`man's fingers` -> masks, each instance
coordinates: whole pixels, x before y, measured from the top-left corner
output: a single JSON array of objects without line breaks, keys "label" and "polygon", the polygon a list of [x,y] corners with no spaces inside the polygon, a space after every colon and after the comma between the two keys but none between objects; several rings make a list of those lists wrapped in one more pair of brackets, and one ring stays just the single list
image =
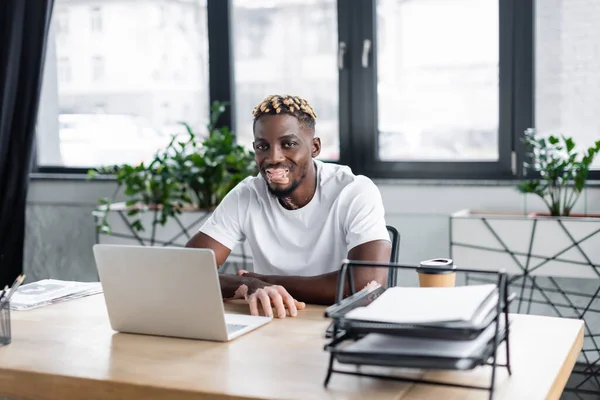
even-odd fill
[{"label": "man's fingers", "polygon": [[[265,316],[273,317],[273,306],[278,318],[284,318],[287,316],[286,307],[289,311],[289,316],[296,316],[298,310],[302,310],[306,307],[305,303],[295,300],[287,291],[284,287],[278,285],[262,287],[248,297],[247,301],[250,306],[250,311],[251,315],[259,315],[258,302],[260,301]],[[242,270],[239,272],[246,272]]]},{"label": "man's fingers", "polygon": [[259,314],[257,302],[257,296],[255,295],[250,295],[248,301],[250,310],[250,314],[254,316],[258,316]]},{"label": "man's fingers", "polygon": [[299,310],[305,309],[306,305],[304,302],[299,302],[301,301],[294,300],[296,309]]},{"label": "man's fingers", "polygon": [[278,290],[279,294],[289,311],[291,317],[292,316],[296,316],[297,314],[297,309],[295,304],[295,300],[283,287],[279,287]]},{"label": "man's fingers", "polygon": [[249,272],[246,270],[238,270],[237,273],[238,276],[242,276],[247,273]]},{"label": "man's fingers", "polygon": [[256,293],[260,300],[261,301],[264,313],[265,316],[272,317],[272,311],[270,298],[266,291],[263,289],[259,289]]},{"label": "man's fingers", "polygon": [[283,301],[282,297],[277,290],[278,289],[271,288],[267,291],[272,301],[273,306],[275,307],[277,316],[280,318],[285,318],[286,316],[286,312]]}]

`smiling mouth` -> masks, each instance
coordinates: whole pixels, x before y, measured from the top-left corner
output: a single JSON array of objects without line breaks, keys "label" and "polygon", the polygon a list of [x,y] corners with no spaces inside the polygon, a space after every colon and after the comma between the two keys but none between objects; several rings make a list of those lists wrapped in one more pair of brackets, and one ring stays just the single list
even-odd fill
[{"label": "smiling mouth", "polygon": [[269,183],[281,184],[285,184],[289,183],[289,176],[288,178],[289,169],[285,168],[269,168],[265,170],[267,179]]}]

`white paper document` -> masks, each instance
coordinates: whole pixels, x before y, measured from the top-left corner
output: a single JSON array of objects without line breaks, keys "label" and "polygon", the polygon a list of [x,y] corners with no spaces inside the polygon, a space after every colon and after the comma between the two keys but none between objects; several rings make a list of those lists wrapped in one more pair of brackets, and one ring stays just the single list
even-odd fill
[{"label": "white paper document", "polygon": [[85,282],[65,281],[50,279],[46,279],[20,286],[10,300],[10,306],[11,310],[28,310],[68,300],[84,297],[102,292],[102,287],[100,282]]},{"label": "white paper document", "polygon": [[388,323],[411,324],[444,323],[459,322],[469,322],[481,318],[481,309],[491,311],[489,300],[498,298],[496,284],[486,284],[445,288],[430,288],[396,287],[389,288],[371,303],[367,306],[354,309],[346,314],[346,319]]}]

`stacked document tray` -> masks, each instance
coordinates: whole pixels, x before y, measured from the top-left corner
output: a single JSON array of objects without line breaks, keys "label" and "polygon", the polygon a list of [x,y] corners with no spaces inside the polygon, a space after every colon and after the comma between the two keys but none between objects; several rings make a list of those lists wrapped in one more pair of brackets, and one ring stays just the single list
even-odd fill
[{"label": "stacked document tray", "polygon": [[[507,291],[507,281],[505,272],[464,270],[464,272],[481,272],[497,275],[497,284],[444,288],[368,287],[344,299],[338,295],[338,302],[326,309],[325,316],[332,319],[330,342],[326,344],[325,350],[330,353],[330,362],[325,382],[326,386],[333,373],[338,373],[363,376],[378,376],[354,370],[345,370],[334,369],[334,363],[428,370],[469,370],[480,366],[492,365],[492,381],[489,387],[454,385],[467,388],[488,390],[493,397],[493,379],[497,366],[505,366],[510,374],[508,305],[510,301]],[[346,261],[341,267],[339,287],[343,288],[346,275],[352,273],[353,267],[417,268],[396,264],[376,264]],[[501,365],[496,361],[499,344],[506,342],[506,363]],[[444,384],[437,382],[397,377],[397,379],[415,382]]]}]

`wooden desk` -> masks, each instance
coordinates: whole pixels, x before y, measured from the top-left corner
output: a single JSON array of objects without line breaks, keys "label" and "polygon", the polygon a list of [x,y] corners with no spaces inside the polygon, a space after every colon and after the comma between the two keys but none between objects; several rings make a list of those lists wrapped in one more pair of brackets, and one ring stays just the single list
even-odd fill
[{"label": "wooden desk", "polygon": [[[111,330],[101,294],[34,310],[12,313],[13,343],[0,349],[0,395],[18,399],[214,399],[265,398],[334,399],[487,399],[487,392],[428,385],[421,385],[334,374],[326,390],[323,385],[329,354],[322,349],[325,342],[323,335],[329,321],[323,319],[323,307],[310,307],[300,312],[298,317],[277,320],[229,343],[220,343],[117,333]],[[583,343],[583,321],[523,315],[515,315],[511,338],[513,375],[509,378],[505,368],[498,369],[496,399],[558,399]],[[483,367],[471,372],[427,372],[426,377],[488,385],[491,369]],[[227,305],[230,310],[246,312],[245,304]],[[408,371],[419,376],[419,371]]]}]

